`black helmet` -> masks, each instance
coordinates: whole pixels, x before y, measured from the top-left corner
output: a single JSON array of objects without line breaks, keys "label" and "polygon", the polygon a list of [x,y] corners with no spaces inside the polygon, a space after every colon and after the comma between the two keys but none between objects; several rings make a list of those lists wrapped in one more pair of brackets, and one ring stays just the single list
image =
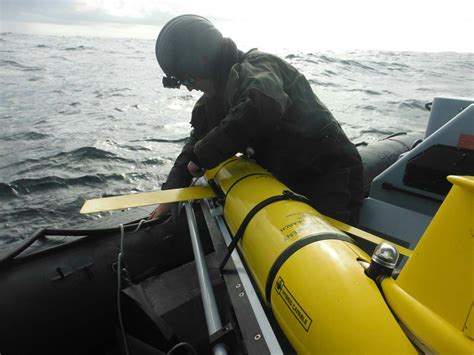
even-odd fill
[{"label": "black helmet", "polygon": [[203,78],[212,78],[216,76],[218,71],[218,64],[220,56],[222,44],[222,35],[209,20],[197,15],[182,15],[171,20],[164,26],[159,35],[156,42],[155,51],[158,62],[165,74],[180,80],[186,79],[185,76],[194,78],[198,77]]}]

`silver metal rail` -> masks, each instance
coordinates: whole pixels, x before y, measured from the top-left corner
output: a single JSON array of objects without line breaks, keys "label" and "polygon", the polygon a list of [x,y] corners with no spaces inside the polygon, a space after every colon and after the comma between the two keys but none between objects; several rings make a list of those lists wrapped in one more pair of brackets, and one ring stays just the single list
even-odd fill
[{"label": "silver metal rail", "polygon": [[[204,254],[199,237],[195,215],[192,206],[192,202],[185,202],[185,209],[190,232],[192,245],[195,258],[198,277],[208,330],[209,335],[214,334],[217,330],[221,329],[222,325],[217,306],[213,289],[209,276]],[[222,343],[218,343],[212,348],[214,355],[227,355],[227,351],[225,345]]]},{"label": "silver metal rail", "polygon": [[[272,355],[283,355],[283,351],[272,328],[263,308],[261,304],[237,250],[234,250],[231,257],[242,283],[243,288],[246,290],[247,296],[261,330],[264,339]],[[216,210],[210,212],[215,218],[226,245],[229,245],[232,239],[222,215]]]}]

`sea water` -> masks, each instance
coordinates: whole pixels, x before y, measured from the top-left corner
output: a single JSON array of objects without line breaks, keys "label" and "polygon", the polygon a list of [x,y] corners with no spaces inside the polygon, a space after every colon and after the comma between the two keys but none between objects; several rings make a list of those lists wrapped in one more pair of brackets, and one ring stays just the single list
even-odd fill
[{"label": "sea water", "polygon": [[[160,189],[190,130],[190,112],[200,93],[181,90],[164,89],[161,84],[162,73],[155,59],[154,40],[48,36],[2,33],[0,37],[0,245],[27,237],[38,228],[68,228],[88,220],[108,215],[82,216],[79,211],[85,199]],[[317,96],[326,104],[354,142],[373,141],[397,132],[424,132],[429,114],[424,105],[437,96],[474,97],[474,54],[371,51],[321,52],[298,52],[282,49],[275,53],[291,63],[305,75]]]}]

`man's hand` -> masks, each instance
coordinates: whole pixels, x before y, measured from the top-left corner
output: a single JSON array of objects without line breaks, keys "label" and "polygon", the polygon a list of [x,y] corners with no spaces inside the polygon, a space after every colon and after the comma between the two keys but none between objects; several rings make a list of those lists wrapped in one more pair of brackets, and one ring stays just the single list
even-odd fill
[{"label": "man's hand", "polygon": [[148,220],[152,220],[157,218],[170,212],[171,210],[172,204],[170,203],[168,204],[161,204],[150,213],[148,217]]},{"label": "man's hand", "polygon": [[152,220],[158,218],[167,214],[171,214],[172,221],[176,221],[180,213],[181,208],[182,206],[183,205],[177,202],[162,204],[161,204],[150,213],[148,217],[148,220]]},{"label": "man's hand", "polygon": [[203,175],[205,171],[204,169],[199,167],[197,164],[192,161],[190,161],[187,166],[188,172],[194,177],[199,177]]},{"label": "man's hand", "polygon": [[[152,220],[171,212],[174,221],[179,214],[180,206],[178,203],[168,203],[166,204],[161,204],[152,211],[148,216],[148,220]],[[192,161],[190,161],[187,166],[188,172],[194,177],[199,177],[203,175],[206,169],[201,168],[195,163]]]}]

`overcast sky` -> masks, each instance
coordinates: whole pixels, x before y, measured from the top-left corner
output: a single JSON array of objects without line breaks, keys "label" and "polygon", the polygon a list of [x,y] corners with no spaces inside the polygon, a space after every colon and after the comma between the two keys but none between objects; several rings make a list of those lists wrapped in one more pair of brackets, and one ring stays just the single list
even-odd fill
[{"label": "overcast sky", "polygon": [[225,35],[234,39],[243,49],[255,47],[265,50],[277,49],[314,50],[336,50],[367,49],[474,52],[474,0],[315,0],[311,1],[295,0],[278,1],[254,0],[224,1],[220,0],[0,0],[0,31],[43,34],[146,38],[155,38],[163,24],[174,16],[186,13],[195,13],[209,18]]}]

